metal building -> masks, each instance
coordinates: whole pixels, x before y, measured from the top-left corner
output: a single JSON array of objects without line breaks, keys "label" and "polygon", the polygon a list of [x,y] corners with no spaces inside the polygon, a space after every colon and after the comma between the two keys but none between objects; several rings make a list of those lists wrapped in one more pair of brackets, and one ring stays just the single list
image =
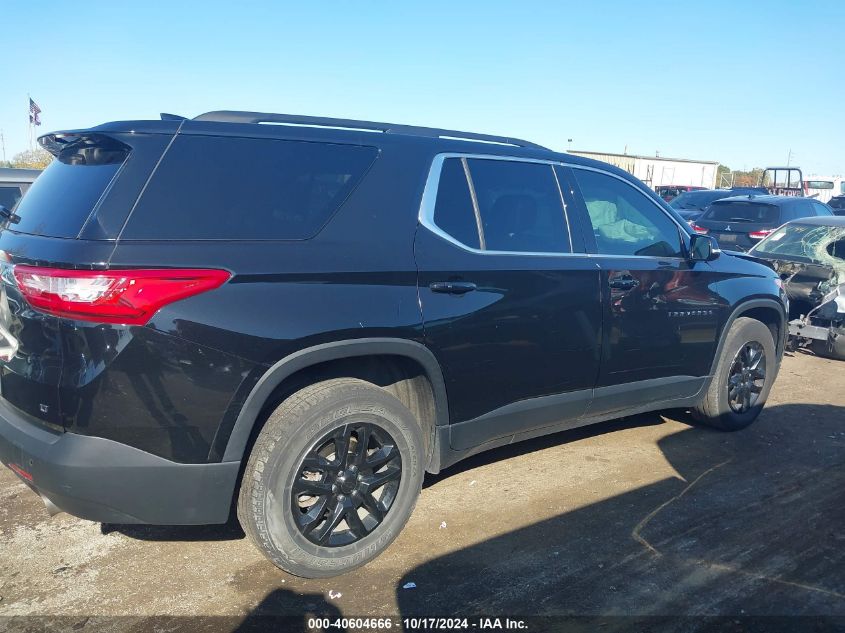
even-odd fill
[{"label": "metal building", "polygon": [[709,161],[623,154],[571,150],[569,153],[580,156],[609,163],[627,171],[654,189],[663,186],[688,186],[703,187],[711,189],[716,187],[717,172],[719,163],[715,161]]}]

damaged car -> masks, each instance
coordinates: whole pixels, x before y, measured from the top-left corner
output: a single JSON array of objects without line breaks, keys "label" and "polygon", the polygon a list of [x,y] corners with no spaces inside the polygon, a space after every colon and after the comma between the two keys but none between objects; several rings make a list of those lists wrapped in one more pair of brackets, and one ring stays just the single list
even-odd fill
[{"label": "damaged car", "polygon": [[769,262],[782,279],[790,301],[789,322],[790,344],[792,348],[807,347],[818,355],[845,360],[845,216],[807,218],[785,224],[755,246],[748,254]]}]

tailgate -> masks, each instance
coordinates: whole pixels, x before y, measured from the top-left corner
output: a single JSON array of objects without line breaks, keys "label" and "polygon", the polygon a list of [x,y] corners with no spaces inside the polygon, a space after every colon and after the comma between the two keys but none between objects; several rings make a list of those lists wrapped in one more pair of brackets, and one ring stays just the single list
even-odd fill
[{"label": "tailgate", "polygon": [[[115,240],[143,186],[172,136],[161,134],[101,133],[75,132],[51,134],[39,140],[56,157],[0,224],[0,265],[2,269],[0,293],[0,391],[8,403],[35,418],[60,429],[65,427],[65,415],[60,406],[60,388],[65,368],[62,356],[78,352],[63,349],[64,344],[61,332],[78,326],[73,320],[59,318],[33,308],[21,294],[14,266],[24,265],[65,269],[96,269],[105,267],[115,247]],[[91,369],[85,363],[96,364],[103,359],[83,359],[82,365],[76,356],[72,371],[85,373]]]},{"label": "tailgate", "polygon": [[15,285],[11,273],[11,264],[2,261],[2,282],[0,286],[0,354],[0,390],[4,399],[22,411],[55,427],[61,427],[58,389],[62,368],[62,354],[58,318],[34,312],[22,298]]}]

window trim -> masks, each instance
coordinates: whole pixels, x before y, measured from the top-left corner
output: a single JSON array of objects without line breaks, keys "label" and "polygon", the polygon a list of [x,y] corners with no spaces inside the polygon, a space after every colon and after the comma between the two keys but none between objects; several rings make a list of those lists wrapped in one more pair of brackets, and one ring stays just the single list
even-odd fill
[{"label": "window trim", "polygon": [[[587,256],[587,253],[574,252],[572,236],[572,225],[570,221],[569,212],[554,166],[562,163],[549,160],[473,153],[458,153],[451,152],[437,154],[433,159],[425,185],[418,215],[418,222],[431,232],[465,251],[475,254],[544,257],[556,257]],[[442,168],[444,161],[451,158],[460,159],[464,167],[479,233],[479,244],[485,245],[479,208],[467,161],[471,159],[478,159],[541,164],[549,166],[559,194],[564,221],[567,229],[570,252],[511,251],[493,250],[471,247],[461,242],[437,226],[433,219]]]},{"label": "window trim", "polygon": [[[636,191],[640,192],[658,211],[662,213],[676,225],[683,250],[689,252],[688,234],[685,227],[646,193],[624,178],[600,168],[561,161],[511,156],[473,153],[447,152],[437,154],[433,159],[425,185],[418,215],[418,222],[432,233],[467,252],[483,255],[512,255],[542,257],[569,257],[618,258],[627,259],[634,258],[672,260],[688,260],[686,256],[623,255],[582,252],[574,252],[574,245],[572,240],[573,224],[570,217],[570,212],[555,167],[592,171],[617,179]],[[450,158],[460,159],[464,163],[477,223],[480,219],[475,193],[466,163],[467,159],[480,159],[543,164],[550,166],[559,192],[570,243],[570,252],[566,253],[555,252],[505,251],[476,249],[461,242],[437,226],[433,219],[443,162]],[[479,241],[483,245],[483,231],[479,226]]]}]

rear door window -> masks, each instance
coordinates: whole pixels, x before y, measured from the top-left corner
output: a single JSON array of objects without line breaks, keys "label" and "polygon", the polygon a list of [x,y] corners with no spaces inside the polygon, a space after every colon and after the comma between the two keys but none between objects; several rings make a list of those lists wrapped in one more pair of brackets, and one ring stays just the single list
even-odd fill
[{"label": "rear door window", "polygon": [[21,199],[15,212],[20,221],[9,225],[9,230],[35,235],[64,238],[76,238],[86,221],[95,209],[129,154],[129,150],[125,146],[92,141],[88,139],[71,145],[63,149],[32,185]]},{"label": "rear door window", "polygon": [[568,253],[572,251],[569,231],[561,195],[553,169],[549,164],[488,159],[473,158],[467,160],[483,230],[484,248],[491,251],[544,253]]},{"label": "rear door window", "polygon": [[356,187],[379,153],[376,147],[325,143],[227,137],[179,136],[166,153],[121,235],[122,240],[295,240],[310,238],[320,230]]}]

